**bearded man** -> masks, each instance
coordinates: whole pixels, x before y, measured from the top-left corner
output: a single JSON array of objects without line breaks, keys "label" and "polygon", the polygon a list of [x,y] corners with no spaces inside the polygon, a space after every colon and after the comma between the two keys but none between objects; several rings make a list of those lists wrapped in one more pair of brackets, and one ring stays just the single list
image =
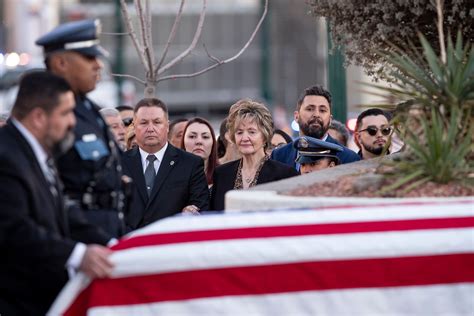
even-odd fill
[{"label": "bearded man", "polygon": [[[295,120],[298,123],[300,136],[308,136],[331,143],[341,145],[328,134],[328,130],[332,119],[331,110],[331,93],[320,86],[316,85],[305,89],[298,101],[294,115]],[[279,161],[293,167],[299,171],[300,166],[295,161],[297,157],[297,151],[293,143],[291,143],[277,149],[272,152],[271,159]],[[338,158],[342,164],[360,160],[360,157],[354,152],[346,147],[342,146],[343,150],[337,153]]]},{"label": "bearded man", "polygon": [[55,159],[70,148],[74,142],[73,130],[76,123],[74,112],[75,103],[73,91],[65,80],[48,72],[40,71],[27,74],[21,80],[17,97],[12,110],[12,114],[6,125],[0,129],[0,248],[3,255],[0,266],[0,314],[5,315],[45,315],[49,307],[68,279],[68,273],[78,269],[91,277],[108,277],[112,271],[113,266],[108,257],[112,251],[104,246],[110,241],[110,237],[97,227],[89,223],[78,213],[69,211],[62,192],[62,183],[57,172]]},{"label": "bearded man", "polygon": [[356,143],[360,150],[358,154],[363,159],[369,159],[377,157],[383,154],[388,154],[390,153],[388,149],[391,134],[393,130],[389,123],[391,119],[390,114],[378,108],[373,108],[364,111],[357,117],[356,128],[354,136],[355,143]]}]

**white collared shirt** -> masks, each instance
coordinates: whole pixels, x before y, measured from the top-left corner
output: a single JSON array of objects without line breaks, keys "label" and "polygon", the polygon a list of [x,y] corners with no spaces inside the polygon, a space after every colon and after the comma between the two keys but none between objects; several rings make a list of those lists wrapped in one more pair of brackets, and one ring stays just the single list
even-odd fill
[{"label": "white collared shirt", "polygon": [[[46,178],[48,177],[49,170],[46,161],[48,156],[44,149],[40,144],[34,135],[33,136],[29,130],[21,124],[17,119],[11,118],[12,122],[26,140],[32,149],[37,160]],[[70,277],[74,274],[74,270],[78,269],[81,263],[87,247],[84,243],[77,242],[73,250],[66,263],[66,267],[68,271]]]},{"label": "white collared shirt", "polygon": [[12,117],[11,120],[14,125],[19,131],[26,140],[32,149],[35,156],[40,166],[45,177],[47,178],[49,174],[49,169],[47,165],[47,160],[48,156],[44,149],[37,140],[26,127],[23,126],[19,121]]},{"label": "white collared shirt", "polygon": [[162,161],[164,157],[164,155],[168,146],[168,142],[166,142],[164,146],[157,152],[153,153],[149,153],[145,151],[141,148],[139,148],[140,155],[141,157],[141,161],[143,169],[144,174],[149,162],[147,159],[148,155],[153,155],[157,158],[154,162],[154,167],[155,173],[158,173],[159,168]]}]

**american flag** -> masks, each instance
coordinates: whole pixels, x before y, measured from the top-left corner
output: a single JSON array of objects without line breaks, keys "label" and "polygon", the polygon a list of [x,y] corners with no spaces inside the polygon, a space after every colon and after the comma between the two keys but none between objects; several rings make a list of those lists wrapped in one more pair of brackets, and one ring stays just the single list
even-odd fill
[{"label": "american flag", "polygon": [[315,209],[282,210],[193,216],[180,216],[162,220],[133,233],[114,245],[112,259],[116,266],[112,278],[91,280],[80,273],[67,284],[49,311],[50,315],[269,315],[415,315],[474,315],[474,198],[462,198],[443,202],[382,203],[367,205],[355,204]]}]

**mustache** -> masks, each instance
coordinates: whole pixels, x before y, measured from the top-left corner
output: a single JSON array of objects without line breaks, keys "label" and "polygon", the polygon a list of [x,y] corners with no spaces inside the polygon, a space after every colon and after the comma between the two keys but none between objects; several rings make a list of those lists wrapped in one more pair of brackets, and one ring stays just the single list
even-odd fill
[{"label": "mustache", "polygon": [[308,121],[308,125],[313,125],[311,124],[317,123],[322,126],[323,126],[323,121],[321,119],[315,118],[313,119],[312,119]]}]

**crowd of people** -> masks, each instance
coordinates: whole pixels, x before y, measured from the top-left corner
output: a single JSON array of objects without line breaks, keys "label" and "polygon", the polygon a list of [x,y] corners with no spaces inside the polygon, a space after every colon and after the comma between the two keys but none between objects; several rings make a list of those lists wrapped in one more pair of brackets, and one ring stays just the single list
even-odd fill
[{"label": "crowd of people", "polygon": [[225,206],[225,194],[230,190],[245,190],[256,185],[385,154],[392,131],[389,114],[379,109],[371,109],[363,112],[357,121],[355,140],[360,150],[358,154],[347,148],[348,133],[345,126],[332,120],[331,93],[317,85],[305,89],[297,102],[294,117],[300,128],[300,135],[294,140],[283,131],[274,128],[271,112],[265,104],[247,99],[239,100],[230,106],[228,115],[221,124],[218,137],[208,119],[197,117],[169,122],[168,108],[163,100],[145,97],[136,104],[101,109],[85,95],[95,88],[102,66],[100,59],[104,52],[97,40],[97,21],[80,21],[63,24],[36,41],[44,49],[46,70],[26,74],[20,82],[18,95],[9,118],[0,131],[0,246],[5,259],[0,262],[0,315],[32,314],[44,315],[70,274],[81,271],[92,277],[108,277],[113,268],[108,247],[125,234],[159,220],[179,213],[201,214],[209,210],[222,211]]}]

